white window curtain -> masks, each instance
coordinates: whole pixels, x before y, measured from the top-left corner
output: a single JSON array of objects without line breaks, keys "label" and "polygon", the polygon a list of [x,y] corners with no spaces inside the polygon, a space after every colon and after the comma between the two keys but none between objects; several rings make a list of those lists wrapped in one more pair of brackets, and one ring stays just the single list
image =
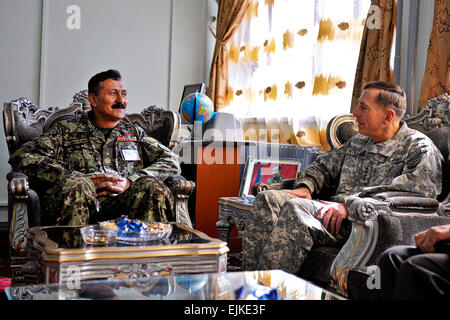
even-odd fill
[{"label": "white window curtain", "polygon": [[234,114],[242,122],[244,139],[274,142],[317,146],[324,150],[329,150],[325,134],[326,124],[335,115],[349,112],[360,43],[365,20],[370,4],[370,0],[254,0],[248,10],[247,15],[231,42],[227,44],[229,61],[228,65],[229,77],[225,107],[220,111]]}]

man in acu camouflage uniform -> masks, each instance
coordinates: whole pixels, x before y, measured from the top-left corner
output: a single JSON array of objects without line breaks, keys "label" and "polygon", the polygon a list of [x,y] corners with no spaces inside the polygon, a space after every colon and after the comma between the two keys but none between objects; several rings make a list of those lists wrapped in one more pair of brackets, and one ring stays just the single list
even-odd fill
[{"label": "man in acu camouflage uniform", "polygon": [[28,175],[32,186],[39,187],[43,213],[42,224],[83,225],[115,218],[123,214],[147,221],[173,221],[175,218],[173,210],[174,199],[170,191],[162,181],[171,174],[180,174],[180,168],[177,156],[156,140],[146,135],[143,129],[124,119],[127,105],[127,93],[119,71],[109,70],[91,77],[88,84],[88,97],[92,110],[78,118],[58,121],[39,138],[30,142],[19,149],[11,156],[10,163],[13,168]]},{"label": "man in acu camouflage uniform", "polygon": [[[420,132],[411,129],[401,120],[406,110],[406,94],[399,86],[380,81],[367,84],[353,113],[358,123],[359,133],[352,138],[342,147],[322,154],[302,173],[295,183],[293,190],[266,190],[258,193],[246,224],[243,240],[243,269],[250,270],[281,269],[294,274],[298,273],[306,257],[314,246],[343,246],[351,230],[346,203],[348,196],[369,197],[381,192],[392,191],[402,191],[434,198],[441,192],[442,166],[443,157],[430,139]],[[334,194],[330,201],[311,200],[324,194]]]}]

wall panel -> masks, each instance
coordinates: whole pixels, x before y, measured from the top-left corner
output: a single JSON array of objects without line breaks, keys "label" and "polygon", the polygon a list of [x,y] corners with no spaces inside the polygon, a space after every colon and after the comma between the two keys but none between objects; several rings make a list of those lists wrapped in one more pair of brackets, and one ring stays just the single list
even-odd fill
[{"label": "wall panel", "polygon": [[43,17],[43,32],[41,74],[41,94],[40,105],[48,106],[52,105],[65,106],[70,102],[74,93],[87,87],[88,80],[96,72],[111,68],[120,70],[129,93],[129,110],[133,112],[151,104],[156,104],[166,108],[167,104],[169,55],[170,41],[171,1],[163,0],[95,0],[44,0]]}]

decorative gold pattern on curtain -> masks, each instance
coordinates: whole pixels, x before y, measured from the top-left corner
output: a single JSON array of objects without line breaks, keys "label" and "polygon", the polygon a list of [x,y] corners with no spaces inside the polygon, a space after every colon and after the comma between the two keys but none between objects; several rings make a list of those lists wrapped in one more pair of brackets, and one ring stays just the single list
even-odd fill
[{"label": "decorative gold pattern on curtain", "polygon": [[450,49],[449,45],[450,37],[450,17],[449,13],[450,9],[450,0],[435,0],[434,17],[433,26],[429,43],[428,52],[424,76],[422,84],[418,106],[418,112],[426,106],[426,102],[440,94],[447,92],[450,92]]},{"label": "decorative gold pattern on curtain", "polygon": [[218,8],[218,13],[215,38],[216,38],[216,43],[212,61],[209,83],[210,87],[209,91],[209,95],[215,107],[215,111],[219,111],[223,106],[226,99],[228,82],[228,67],[227,44],[233,36],[244,18],[250,16],[246,14],[252,0],[220,0]]},{"label": "decorative gold pattern on curtain", "polygon": [[396,20],[396,13],[397,9],[395,0],[372,0],[364,27],[361,43],[359,57],[355,77],[352,96],[352,102],[350,110],[352,112],[356,107],[364,86],[370,81],[381,80],[391,82],[393,81],[393,71],[390,65],[390,60]]},{"label": "decorative gold pattern on curtain", "polygon": [[224,108],[220,111],[233,113],[242,123],[244,139],[317,146],[325,150],[329,149],[326,139],[326,125],[333,116],[346,112],[350,107],[353,84],[364,22],[370,5],[370,0],[252,0],[246,13],[244,20],[228,44],[228,84],[224,98]]}]

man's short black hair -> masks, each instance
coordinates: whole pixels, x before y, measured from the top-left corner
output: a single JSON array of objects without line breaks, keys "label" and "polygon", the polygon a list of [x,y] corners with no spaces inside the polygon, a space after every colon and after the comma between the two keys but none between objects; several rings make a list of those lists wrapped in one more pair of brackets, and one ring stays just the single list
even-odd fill
[{"label": "man's short black hair", "polygon": [[91,94],[98,95],[99,91],[99,83],[108,79],[119,80],[121,80],[121,75],[119,71],[113,69],[109,69],[111,70],[104,71],[97,74],[92,77],[91,78],[88,83],[88,94]]}]

